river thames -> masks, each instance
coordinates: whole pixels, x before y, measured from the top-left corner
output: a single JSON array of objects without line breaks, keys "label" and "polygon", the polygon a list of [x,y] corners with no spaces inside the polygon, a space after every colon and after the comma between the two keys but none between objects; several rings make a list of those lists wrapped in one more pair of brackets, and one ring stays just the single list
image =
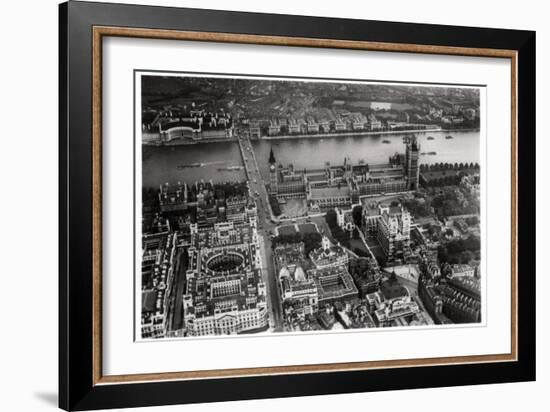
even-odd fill
[{"label": "river thames", "polygon": [[[253,141],[254,151],[263,176],[267,178],[269,152],[272,147],[278,164],[286,165],[292,163],[296,169],[322,168],[327,161],[332,165],[342,165],[346,156],[355,164],[360,160],[371,164],[388,162],[388,157],[397,152],[404,153],[403,137],[408,134],[400,134],[339,136],[335,137],[268,140]],[[245,180],[244,170],[225,170],[226,168],[243,164],[238,144],[234,142],[222,142],[175,146],[143,146],[143,187],[156,187],[161,184],[182,182],[193,183],[202,179],[206,181],[211,179],[215,182]],[[421,163],[430,164],[441,162],[456,163],[480,163],[480,131],[416,132],[421,146],[420,153],[436,152],[435,155],[421,155]],[[197,163],[203,163],[198,167],[177,168],[183,165],[191,165]],[[446,135],[451,135],[454,139],[446,139]]]}]

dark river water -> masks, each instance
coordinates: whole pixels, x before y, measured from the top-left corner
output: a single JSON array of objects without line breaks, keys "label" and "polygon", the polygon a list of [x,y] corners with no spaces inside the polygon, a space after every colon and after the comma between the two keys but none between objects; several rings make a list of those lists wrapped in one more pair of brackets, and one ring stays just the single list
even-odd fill
[{"label": "dark river water", "polygon": [[[333,165],[343,164],[344,157],[349,157],[354,164],[363,159],[366,163],[385,163],[391,154],[404,152],[403,134],[387,135],[345,136],[322,138],[254,141],[253,145],[258,163],[263,175],[267,175],[269,151],[272,147],[277,161],[285,165],[292,163],[297,169],[308,168],[321,168],[327,162]],[[176,183],[181,180],[190,183],[203,179],[216,182],[245,180],[244,171],[221,171],[217,169],[230,166],[243,165],[238,144],[233,142],[164,147],[143,147],[143,185],[147,187],[157,186],[164,183]],[[475,162],[480,163],[480,138],[478,130],[468,132],[437,132],[417,133],[422,152],[436,152],[436,155],[421,155],[421,163],[429,164],[440,162]],[[203,167],[193,167],[178,170],[177,165],[188,165],[194,163],[204,163]],[[445,139],[445,135],[452,135],[454,139]],[[428,135],[435,139],[427,140]],[[390,143],[381,143],[384,139]]]},{"label": "dark river water", "polygon": [[[215,182],[240,181],[245,179],[245,170],[227,171],[221,171],[217,169],[233,166],[242,166],[243,162],[240,153],[238,142],[223,142],[189,145],[156,147],[152,146],[143,146],[142,159],[143,164],[142,171],[143,187],[152,187],[167,183],[172,184],[185,181],[190,184],[203,179],[207,181],[211,179]],[[204,163],[202,167],[195,167],[177,168],[182,165],[190,165],[196,163]]]}]

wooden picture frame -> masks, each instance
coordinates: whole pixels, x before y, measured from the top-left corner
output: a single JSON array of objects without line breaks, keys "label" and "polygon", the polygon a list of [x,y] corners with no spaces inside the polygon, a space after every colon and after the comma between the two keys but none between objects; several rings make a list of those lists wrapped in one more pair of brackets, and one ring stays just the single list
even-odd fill
[{"label": "wooden picture frame", "polygon": [[[60,67],[59,74],[60,96],[60,174],[59,318],[60,322],[59,357],[59,406],[66,410],[77,410],[297,396],[535,380],[535,374],[535,185],[535,33],[523,31],[279,15],[78,2],[60,4]],[[512,136],[511,178],[512,184],[511,303],[511,352],[506,354],[322,364],[106,376],[102,372],[102,182],[109,177],[102,174],[102,39],[108,36],[118,37],[179,40],[380,51],[442,55],[474,56],[510,59],[512,68],[510,117]]]}]

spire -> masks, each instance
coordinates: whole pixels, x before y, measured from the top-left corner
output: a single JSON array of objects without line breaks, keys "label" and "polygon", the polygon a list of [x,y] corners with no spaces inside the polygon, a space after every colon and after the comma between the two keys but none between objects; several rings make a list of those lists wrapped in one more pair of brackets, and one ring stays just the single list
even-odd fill
[{"label": "spire", "polygon": [[274,165],[276,162],[272,147],[271,147],[270,151],[269,160],[269,164]]}]

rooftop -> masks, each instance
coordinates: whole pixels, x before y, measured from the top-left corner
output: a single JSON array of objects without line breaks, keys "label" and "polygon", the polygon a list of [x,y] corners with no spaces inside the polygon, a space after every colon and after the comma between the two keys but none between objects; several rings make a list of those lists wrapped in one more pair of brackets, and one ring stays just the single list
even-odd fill
[{"label": "rooftop", "polygon": [[310,190],[311,198],[315,199],[318,198],[337,197],[346,196],[350,196],[350,192],[347,185],[343,185],[339,188],[336,186],[332,187],[328,187],[320,188],[312,187]]},{"label": "rooftop", "polygon": [[147,312],[155,312],[156,308],[155,308],[157,292],[154,290],[146,290],[142,292],[142,313]]}]

